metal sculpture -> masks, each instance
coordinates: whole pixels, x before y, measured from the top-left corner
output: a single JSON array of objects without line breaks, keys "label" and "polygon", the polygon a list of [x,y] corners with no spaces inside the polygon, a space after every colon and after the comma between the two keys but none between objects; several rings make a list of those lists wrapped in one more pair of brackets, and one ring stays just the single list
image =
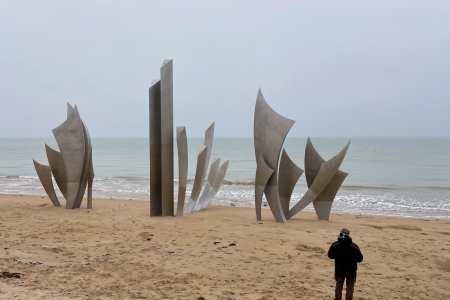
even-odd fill
[{"label": "metal sculpture", "polygon": [[223,182],[229,164],[229,160],[226,160],[220,164],[220,159],[216,159],[211,165],[210,170],[208,175],[208,179],[204,186],[203,191],[193,210],[198,211],[205,209],[209,205],[211,204],[213,199],[219,190]]},{"label": "metal sculpture", "polygon": [[273,216],[277,222],[285,222],[302,210],[312,202],[320,220],[328,220],[332,204],[338,189],[348,174],[338,170],[346,154],[350,142],[334,157],[327,161],[323,160],[314,148],[309,138],[305,151],[305,165],[308,190],[300,200],[290,209],[289,208],[292,192],[303,171],[289,157],[284,149],[280,156],[281,149],[287,134],[295,121],[285,118],[274,111],[267,103],[259,89],[256,101],[254,119],[254,144],[257,167],[255,177],[255,206],[257,220],[261,220],[261,207],[263,194],[265,195]]},{"label": "metal sculpture", "polygon": [[[313,202],[314,207],[317,215],[320,220],[328,220],[330,213],[333,201],[338,190],[348,174],[339,170],[337,171],[328,184],[317,197]],[[322,165],[326,162],[318,153],[313,146],[310,138],[308,138],[306,147],[305,152],[305,172],[307,184],[308,188],[310,188],[314,182],[320,170]]]},{"label": "metal sculpture", "polygon": [[285,215],[288,215],[290,202],[292,193],[298,180],[303,173],[303,170],[296,165],[289,157],[284,149],[283,149],[280,162],[279,173],[279,180],[278,191],[280,198],[282,208]]},{"label": "metal sculpture", "polygon": [[[308,186],[308,190],[305,194],[290,210],[287,217],[290,218],[302,210],[308,205],[314,201],[318,199],[318,197],[327,187],[335,176],[344,158],[346,153],[349,146],[349,143],[341,150],[336,156],[329,160],[321,164],[320,168],[315,177],[313,182]],[[325,201],[334,201],[334,196],[333,199],[328,199]]]},{"label": "metal sculpture", "polygon": [[214,133],[214,122],[210,123],[205,132],[204,143],[200,150],[198,155],[197,164],[194,182],[189,201],[187,212],[191,212],[196,204],[201,192],[203,183],[205,179],[207,172],[212,148]]},{"label": "metal sculpture", "polygon": [[202,145],[199,151],[197,159],[197,163],[196,170],[193,187],[191,193],[191,194],[188,205],[187,212],[190,213],[193,209],[196,203],[201,192],[201,189],[203,184],[203,180],[205,167],[207,167],[207,150],[208,146],[206,145]]},{"label": "metal sculpture", "polygon": [[[195,175],[194,182],[187,208],[184,211],[184,213],[190,213],[194,211],[199,211],[205,209],[210,204],[222,185],[228,167],[229,161],[227,160],[220,164],[220,158],[215,160],[210,167],[207,180],[203,187],[212,150],[214,134],[214,121],[208,127],[205,132],[204,145],[202,145],[198,153],[196,170]],[[184,148],[182,143],[178,144],[178,148]],[[179,159],[183,159],[187,161],[187,156]],[[182,171],[180,167],[180,174]]]},{"label": "metal sculpture", "polygon": [[204,185],[201,195],[200,195],[198,200],[195,204],[195,206],[191,209],[194,211],[198,211],[204,204],[206,208],[205,202],[206,204],[207,200],[207,193],[211,193],[211,184],[213,183],[219,169],[220,159],[221,158],[218,158],[213,161],[210,166],[208,174],[208,177]]},{"label": "metal sculpture", "polygon": [[178,154],[179,176],[178,201],[177,202],[177,216],[182,216],[183,214],[185,199],[187,183],[188,169],[188,158],[187,137],[186,130],[184,126],[180,127],[177,127],[177,142]]},{"label": "metal sculpture", "polygon": [[[149,90],[149,109],[150,119],[149,123],[150,141],[150,216],[174,216],[174,206],[173,145],[173,60],[165,60],[161,67],[161,79],[153,81]],[[203,194],[202,188],[207,172],[212,148],[214,133],[214,122],[206,128],[204,143],[199,152],[197,160],[197,165],[193,187],[186,210],[184,209],[186,191],[188,167],[188,151],[186,131],[185,127],[178,127],[176,136],[178,151],[179,180],[177,210],[175,215],[182,216],[184,212],[189,213],[200,208],[196,205],[198,200],[202,197],[202,209],[210,202],[219,189],[226,172],[228,161],[215,170],[211,169]]]},{"label": "metal sculpture", "polygon": [[66,200],[66,209],[80,208],[87,186],[88,191],[87,208],[92,208],[92,187],[94,175],[92,160],[92,148],[89,133],[84,123],[80,117],[77,106],[73,107],[68,103],[67,120],[58,127],[52,130],[58,145],[60,151],[55,150],[45,144],[48,161],[50,166],[43,165],[33,160],[37,174],[47,194],[52,202],[56,206],[61,206],[55,192],[52,181],[52,173],[61,192]]},{"label": "metal sculpture", "polygon": [[256,102],[254,120],[254,141],[255,153],[257,161],[257,167],[255,179],[255,205],[257,209],[258,220],[260,220],[260,213],[263,191],[265,195],[270,208],[277,222],[286,222],[286,218],[281,205],[278,190],[278,168],[281,149],[288,132],[295,122],[278,114],[268,105],[259,89]]},{"label": "metal sculpture", "polygon": [[52,179],[51,171],[51,167],[49,166],[43,165],[39,163],[33,159],[33,162],[37,173],[42,185],[43,185],[44,189],[49,197],[54,206],[59,207],[61,206],[53,186]]},{"label": "metal sculpture", "polygon": [[149,90],[149,106],[150,120],[149,124],[150,140],[150,216],[173,216],[174,212],[174,191],[173,182],[174,178],[173,171],[173,77],[173,64],[172,60],[165,60],[160,68],[161,80],[154,80]]}]

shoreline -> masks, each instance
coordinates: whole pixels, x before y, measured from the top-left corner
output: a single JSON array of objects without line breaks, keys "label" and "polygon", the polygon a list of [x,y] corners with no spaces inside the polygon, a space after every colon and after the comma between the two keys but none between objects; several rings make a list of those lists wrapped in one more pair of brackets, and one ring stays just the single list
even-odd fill
[{"label": "shoreline", "polygon": [[136,200],[121,201],[106,199],[93,199],[94,209],[79,208],[73,210],[53,207],[47,196],[0,195],[0,239],[2,243],[0,250],[0,272],[18,272],[22,278],[0,278],[0,299],[162,299],[262,299],[332,299],[334,290],[334,264],[325,254],[342,227],[349,228],[355,243],[359,244],[365,259],[359,266],[354,299],[448,299],[450,295],[448,284],[450,280],[450,222],[443,220],[424,220],[354,215],[331,214],[330,221],[318,221],[314,212],[302,212],[285,224],[276,223],[268,209],[262,211],[262,222],[256,221],[254,208],[215,206],[180,218],[149,217],[149,206],[146,201]]},{"label": "shoreline", "polygon": [[[351,212],[341,212],[343,211],[333,212],[333,207],[331,210],[330,219],[332,215],[342,215],[371,217],[382,218],[395,218],[413,220],[420,220],[443,221],[450,221],[450,216],[442,218],[435,217],[419,216],[392,215],[371,214]],[[120,201],[124,201],[149,202],[149,199],[141,199],[121,198],[107,197],[109,198],[94,197],[93,200],[99,201],[107,200]],[[44,197],[48,199],[48,196],[43,194],[8,194],[0,193],[0,199],[3,197],[13,196],[22,197]],[[254,210],[254,206],[228,205],[213,204],[212,203],[211,207],[228,207],[245,208]],[[298,214],[305,213],[315,213],[313,208],[308,207],[303,211]],[[58,198],[63,201],[66,201],[62,195],[58,195]],[[81,208],[86,208],[82,206],[86,203],[86,197],[84,197]],[[262,207],[263,210],[271,210],[267,205]]]}]

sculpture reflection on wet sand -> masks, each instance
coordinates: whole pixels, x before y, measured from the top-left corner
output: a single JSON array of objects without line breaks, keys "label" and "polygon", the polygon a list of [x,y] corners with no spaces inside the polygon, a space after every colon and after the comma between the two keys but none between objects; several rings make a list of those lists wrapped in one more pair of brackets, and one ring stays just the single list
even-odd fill
[{"label": "sculpture reflection on wet sand", "polygon": [[[174,216],[174,179],[173,170],[174,166],[173,141],[173,60],[165,60],[161,67],[161,80],[154,80],[149,90],[149,109],[150,119],[149,123],[150,141],[150,216]],[[205,133],[205,139],[197,158],[197,165],[194,182],[187,207],[185,209],[185,200],[188,170],[188,153],[187,136],[185,127],[176,127],[176,138],[178,150],[179,183],[176,215],[181,216],[185,213],[204,209],[212,200],[218,191],[223,181],[228,165],[228,160],[218,166],[219,162],[212,164],[209,172],[208,179],[204,185],[208,169],[212,148],[214,132],[214,121],[208,127]],[[203,193],[202,188],[204,183]]]},{"label": "sculpture reflection on wet sand", "polygon": [[80,208],[87,186],[88,191],[87,204],[87,208],[92,208],[92,185],[94,176],[92,160],[92,150],[90,136],[88,131],[84,123],[80,117],[77,106],[73,107],[68,103],[67,120],[58,127],[52,130],[58,145],[60,151],[54,150],[45,143],[47,157],[50,166],[43,165],[33,160],[37,174],[46,192],[54,206],[61,206],[53,186],[52,179],[52,174],[60,190],[66,200],[66,209]]},{"label": "sculpture reflection on wet sand", "polygon": [[257,166],[255,178],[255,206],[257,220],[261,220],[262,197],[265,195],[270,209],[276,221],[284,223],[311,203],[313,203],[318,218],[322,220],[328,220],[333,202],[337,191],[348,174],[338,170],[347,152],[350,142],[334,157],[327,161],[320,156],[314,148],[309,137],[305,151],[305,170],[308,189],[301,199],[289,210],[292,191],[303,172],[289,157],[285,149],[281,152],[284,141],[295,121],[285,118],[273,110],[267,103],[259,89],[255,106],[254,125],[254,143]]}]

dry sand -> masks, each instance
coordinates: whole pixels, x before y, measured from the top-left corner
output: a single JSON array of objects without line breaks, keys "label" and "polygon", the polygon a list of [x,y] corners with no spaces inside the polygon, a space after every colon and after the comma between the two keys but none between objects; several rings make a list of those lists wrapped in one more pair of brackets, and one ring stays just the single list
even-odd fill
[{"label": "dry sand", "polygon": [[47,197],[37,196],[1,195],[0,200],[0,272],[18,272],[22,278],[0,278],[0,299],[332,299],[334,288],[333,272],[334,262],[325,256],[329,246],[342,227],[347,227],[364,254],[364,261],[359,266],[354,299],[450,299],[450,223],[445,221],[390,218],[332,214],[330,221],[318,221],[313,213],[302,212],[286,224],[275,223],[269,211],[264,209],[262,222],[256,222],[254,209],[231,207],[210,207],[205,211],[180,218],[170,217],[149,218],[149,204],[142,201],[94,200],[94,209],[67,210],[53,207]]}]

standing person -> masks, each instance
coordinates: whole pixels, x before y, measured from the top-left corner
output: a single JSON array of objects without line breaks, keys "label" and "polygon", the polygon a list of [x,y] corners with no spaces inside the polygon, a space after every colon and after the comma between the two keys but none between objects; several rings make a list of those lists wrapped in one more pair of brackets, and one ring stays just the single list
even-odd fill
[{"label": "standing person", "polygon": [[356,279],[357,263],[362,262],[363,260],[363,256],[358,246],[352,242],[349,229],[343,228],[340,233],[337,241],[333,242],[328,251],[328,257],[331,259],[335,259],[335,271],[334,275],[336,280],[335,297],[336,300],[340,300],[342,297],[342,291],[345,279],[346,281],[346,300],[351,300],[353,297],[354,286]]}]

